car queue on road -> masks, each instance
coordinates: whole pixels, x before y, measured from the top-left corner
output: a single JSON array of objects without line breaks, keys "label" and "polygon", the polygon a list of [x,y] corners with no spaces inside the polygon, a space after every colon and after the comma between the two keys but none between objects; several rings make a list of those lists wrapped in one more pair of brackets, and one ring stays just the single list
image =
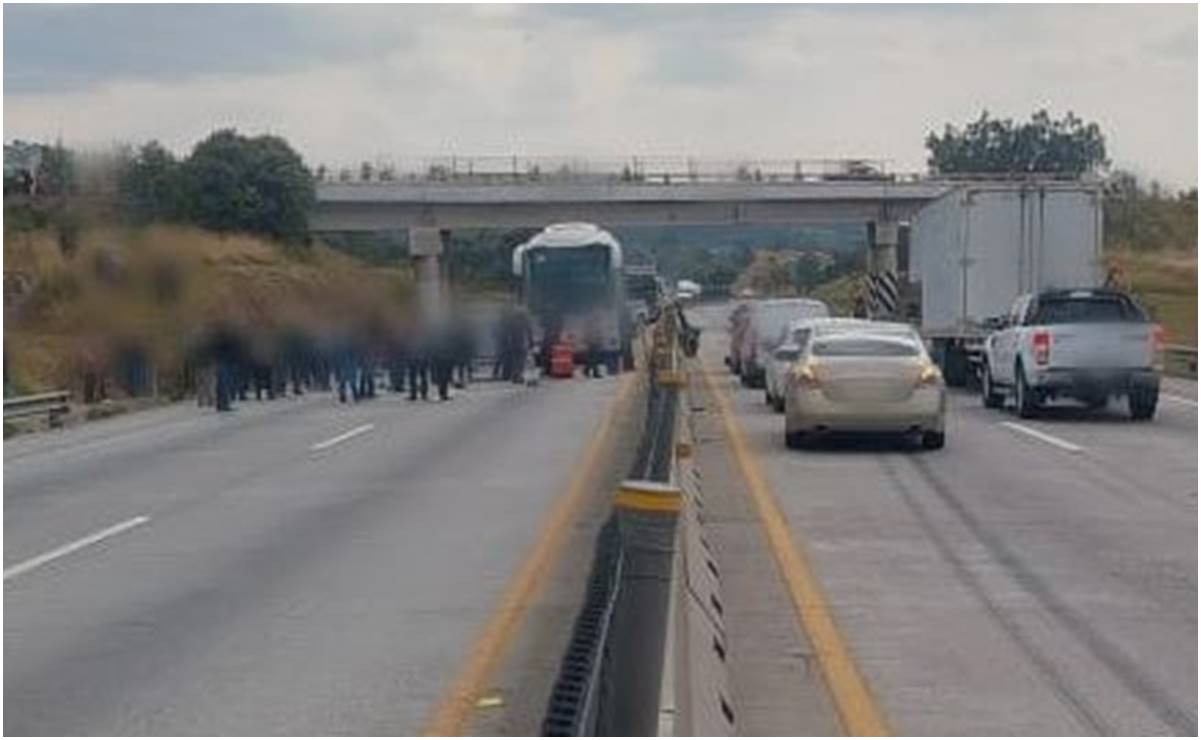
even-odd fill
[{"label": "car queue on road", "polygon": [[[762,388],[766,405],[784,416],[783,442],[794,450],[836,433],[898,434],[915,439],[925,450],[943,449],[946,439],[947,385],[919,330],[907,323],[830,316],[826,304],[805,298],[740,302],[729,315],[730,350],[725,363],[746,388]],[[1058,398],[1076,399],[1092,410],[1106,406],[1111,398],[1126,398],[1132,419],[1143,422],[1154,416],[1163,362],[1163,332],[1129,296],[1111,289],[1094,288],[1052,291],[1019,297],[1008,319],[998,320],[986,340],[979,387],[984,407],[1000,409],[1012,395],[1016,415],[1027,419]]]}]

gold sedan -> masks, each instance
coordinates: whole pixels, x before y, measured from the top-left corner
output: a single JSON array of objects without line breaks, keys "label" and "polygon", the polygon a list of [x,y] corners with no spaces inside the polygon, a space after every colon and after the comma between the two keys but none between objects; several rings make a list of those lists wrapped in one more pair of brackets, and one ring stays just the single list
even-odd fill
[{"label": "gold sedan", "polygon": [[785,399],[785,440],[789,448],[801,448],[809,438],[828,432],[875,432],[912,434],[918,436],[926,449],[941,449],[945,442],[945,386],[941,373],[931,360],[919,336],[914,332],[881,331],[873,334],[869,325],[844,333],[818,334],[810,339],[788,376]]}]

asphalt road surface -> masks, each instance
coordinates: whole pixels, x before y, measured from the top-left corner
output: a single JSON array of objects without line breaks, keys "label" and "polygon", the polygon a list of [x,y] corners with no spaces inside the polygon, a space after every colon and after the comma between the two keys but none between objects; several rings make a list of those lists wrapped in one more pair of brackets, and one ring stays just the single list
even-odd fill
[{"label": "asphalt road surface", "polygon": [[521,562],[614,397],[620,379],[548,383],[534,389],[481,383],[446,403],[411,403],[388,394],[367,404],[340,406],[325,394],[245,405],[226,416],[181,405],[5,443],[5,732],[10,735],[237,734],[410,734],[420,731]]},{"label": "asphalt road surface", "polygon": [[916,735],[1197,734],[1197,384],[1166,380],[1157,417],[1150,423],[1130,422],[1122,405],[1094,413],[1064,404],[1036,420],[1018,420],[1011,412],[983,409],[978,396],[955,390],[949,402],[946,449],[929,453],[886,438],[842,442],[800,451],[785,449],[782,417],[765,407],[762,390],[743,390],[721,364],[729,341],[724,328],[729,305],[694,308],[693,319],[705,327],[701,356],[718,392],[724,394],[797,545],[804,548],[857,666],[894,733]]}]

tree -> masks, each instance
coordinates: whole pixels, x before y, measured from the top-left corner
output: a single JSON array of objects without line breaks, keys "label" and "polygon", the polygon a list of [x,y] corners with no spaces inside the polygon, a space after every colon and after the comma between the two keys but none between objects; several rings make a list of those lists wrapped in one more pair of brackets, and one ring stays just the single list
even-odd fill
[{"label": "tree", "polygon": [[1197,213],[1195,190],[1171,195],[1155,180],[1145,187],[1133,173],[1120,170],[1113,173],[1107,180],[1104,193],[1104,238],[1107,249],[1157,250],[1162,249],[1196,251]]},{"label": "tree", "polygon": [[947,123],[941,136],[932,132],[927,135],[925,144],[929,152],[928,163],[931,172],[937,174],[966,173],[972,174],[995,173],[1047,173],[1075,175],[1104,170],[1108,165],[1104,136],[1096,123],[1086,123],[1069,111],[1062,120],[1053,120],[1045,109],[1033,114],[1028,123],[1015,124],[1011,119],[992,119],[987,111],[982,112],[980,118],[961,129]]},{"label": "tree", "polygon": [[36,178],[38,195],[55,196],[65,196],[75,191],[75,166],[73,152],[62,145],[60,140],[53,146],[46,146],[42,148],[42,154]]},{"label": "tree", "polygon": [[138,222],[171,221],[180,219],[184,212],[182,168],[175,156],[156,141],[151,141],[140,148],[137,153],[120,171],[118,179],[118,191],[122,209],[129,217]]},{"label": "tree", "polygon": [[183,165],[183,180],[189,218],[200,226],[219,231],[245,231],[293,242],[303,239],[307,235],[308,214],[315,202],[315,190],[312,177],[299,155],[284,139],[270,135],[247,137],[228,129],[216,131],[197,145]]}]

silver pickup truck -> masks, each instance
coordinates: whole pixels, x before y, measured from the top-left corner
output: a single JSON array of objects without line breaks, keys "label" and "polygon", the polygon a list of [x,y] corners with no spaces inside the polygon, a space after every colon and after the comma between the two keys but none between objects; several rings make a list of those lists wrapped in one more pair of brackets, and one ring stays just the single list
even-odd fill
[{"label": "silver pickup truck", "polygon": [[1164,344],[1162,328],[1152,322],[1133,299],[1120,291],[1098,288],[1074,290],[1057,290],[1018,296],[1008,316],[998,322],[1001,326],[986,338],[980,383],[985,407],[1001,408],[1010,394],[1020,417],[1034,416],[1043,404],[1060,396],[1077,399],[1094,408],[1104,407],[1111,397],[1126,397],[1132,418],[1142,420],[1152,419],[1157,405]]}]

